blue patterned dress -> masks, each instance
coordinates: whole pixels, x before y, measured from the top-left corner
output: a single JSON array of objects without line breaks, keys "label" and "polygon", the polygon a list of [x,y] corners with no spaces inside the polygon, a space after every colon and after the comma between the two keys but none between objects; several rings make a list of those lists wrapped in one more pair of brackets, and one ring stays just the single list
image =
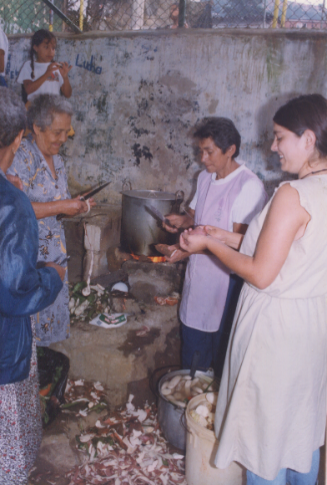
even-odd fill
[{"label": "blue patterned dress", "polygon": [[[54,178],[48,165],[32,136],[23,140],[16,154],[8,173],[19,176],[23,182],[25,193],[32,202],[48,202],[70,198],[64,164],[60,155],[54,155],[53,160],[57,179]],[[35,315],[36,325],[36,340],[38,346],[48,346],[52,343],[69,338],[70,330],[70,319],[68,306],[69,298],[67,271],[66,273],[63,287],[54,303],[50,306]],[[39,247],[38,262],[59,262],[66,257],[66,247],[64,229],[61,221],[57,221],[55,215],[38,220],[39,234]]]}]

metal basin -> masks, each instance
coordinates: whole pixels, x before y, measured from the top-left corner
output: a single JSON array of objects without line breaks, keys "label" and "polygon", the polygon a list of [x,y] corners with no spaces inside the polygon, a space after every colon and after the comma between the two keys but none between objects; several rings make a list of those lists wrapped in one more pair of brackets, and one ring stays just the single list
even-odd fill
[{"label": "metal basin", "polygon": [[[177,370],[164,375],[159,381],[158,386],[158,421],[165,437],[170,444],[184,451],[186,447],[186,434],[187,432],[185,420],[185,408],[178,407],[161,394],[161,388],[164,382],[172,378],[177,375],[189,375],[191,370]],[[200,378],[208,382],[208,386],[212,382],[214,375],[213,371],[211,370],[206,372],[200,371],[196,371],[195,376]]]}]

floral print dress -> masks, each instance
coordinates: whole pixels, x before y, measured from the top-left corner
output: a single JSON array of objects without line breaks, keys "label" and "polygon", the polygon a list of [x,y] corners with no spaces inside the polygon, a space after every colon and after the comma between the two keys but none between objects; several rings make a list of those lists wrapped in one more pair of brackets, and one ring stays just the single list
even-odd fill
[{"label": "floral print dress", "polygon": [[[56,178],[54,178],[48,165],[32,136],[23,140],[14,158],[13,163],[7,173],[19,176],[23,183],[23,189],[31,202],[48,202],[70,198],[64,164],[60,155],[53,156]],[[68,305],[69,300],[68,281],[66,271],[63,287],[54,303],[42,311],[35,315],[36,325],[36,341],[38,346],[48,346],[52,343],[68,339],[70,331],[70,321]],[[61,221],[57,221],[55,215],[38,220],[39,234],[39,249],[38,262],[55,262],[60,263],[66,256],[66,245],[63,225]]]}]

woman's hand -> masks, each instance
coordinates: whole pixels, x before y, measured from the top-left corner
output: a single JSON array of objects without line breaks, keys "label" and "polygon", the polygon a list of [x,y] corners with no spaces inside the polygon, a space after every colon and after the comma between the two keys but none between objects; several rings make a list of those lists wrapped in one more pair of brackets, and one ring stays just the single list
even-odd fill
[{"label": "woman's hand", "polygon": [[62,74],[63,79],[66,79],[68,76],[68,74],[72,68],[73,67],[66,62],[59,64],[59,69],[61,76]]},{"label": "woman's hand", "polygon": [[180,236],[180,245],[183,250],[189,253],[197,253],[206,250],[208,241],[208,236],[201,234],[191,230],[185,230]]},{"label": "woman's hand", "polygon": [[[81,200],[79,196],[72,199],[67,199],[64,201],[64,206],[62,211],[65,215],[69,216],[73,216],[87,212],[88,212],[89,209],[87,204],[86,201]],[[94,200],[90,198],[90,206],[96,205],[95,204]]]},{"label": "woman's hand", "polygon": [[221,242],[225,242],[225,239],[226,231],[218,227],[207,225],[203,227],[205,228],[204,229],[207,234],[221,241]]},{"label": "woman's hand", "polygon": [[63,267],[53,262],[47,262],[45,265],[45,267],[50,267],[54,268],[58,272],[59,276],[63,282],[66,271],[66,268]]},{"label": "woman's hand", "polygon": [[6,176],[7,180],[11,182],[14,186],[20,190],[23,190],[23,183],[21,179],[20,179],[18,175],[14,175],[8,174]]},{"label": "woman's hand", "polygon": [[164,217],[169,220],[171,226],[164,223],[162,224],[163,228],[169,232],[174,233],[178,233],[181,229],[189,227],[194,224],[194,221],[187,215],[171,214]]},{"label": "woman's hand", "polygon": [[182,249],[181,248],[179,244],[174,244],[176,245],[168,246],[169,251],[170,250],[172,250],[171,255],[169,256],[165,256],[166,261],[170,263],[174,263],[182,260],[188,257],[189,255],[190,254]]}]

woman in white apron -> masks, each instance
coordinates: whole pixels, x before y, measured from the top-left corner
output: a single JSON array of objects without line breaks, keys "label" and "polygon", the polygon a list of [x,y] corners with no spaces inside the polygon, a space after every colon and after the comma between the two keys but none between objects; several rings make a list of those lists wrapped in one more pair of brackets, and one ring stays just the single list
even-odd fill
[{"label": "woman in white apron", "polygon": [[[244,234],[250,221],[263,207],[266,202],[266,194],[262,183],[255,174],[248,169],[243,161],[238,159],[241,137],[233,122],[226,118],[215,117],[204,119],[197,128],[194,135],[198,140],[201,157],[201,162],[206,166],[198,178],[196,194],[190,205],[193,217],[172,214],[167,217],[175,228],[165,225],[166,229],[176,233],[181,227],[210,224],[235,233]],[[224,333],[229,335],[228,321],[232,320],[242,282],[236,275],[230,276],[230,270],[213,256],[208,254],[195,254],[190,256],[186,272],[180,309],[180,318],[182,322],[182,364],[184,368],[190,368],[193,355],[197,350],[200,354],[199,367],[206,369],[214,363],[216,374],[220,372],[220,358],[224,353]],[[174,258],[189,256],[187,253],[179,251]]]},{"label": "woman in white apron", "polygon": [[181,236],[181,246],[191,252],[209,249],[221,262],[245,280],[236,311],[218,400],[215,424],[216,436],[220,440],[215,464],[220,468],[225,468],[234,460],[247,467],[248,485],[315,485],[319,464],[319,448],[324,443],[326,419],[327,259],[327,100],[320,95],[306,95],[292,100],[278,110],[274,118],[274,141],[271,149],[279,154],[282,171],[298,175],[298,180],[282,183],[263,211],[252,222],[245,236],[239,254],[229,247],[229,235],[217,229],[208,230],[214,237],[185,234]]}]

